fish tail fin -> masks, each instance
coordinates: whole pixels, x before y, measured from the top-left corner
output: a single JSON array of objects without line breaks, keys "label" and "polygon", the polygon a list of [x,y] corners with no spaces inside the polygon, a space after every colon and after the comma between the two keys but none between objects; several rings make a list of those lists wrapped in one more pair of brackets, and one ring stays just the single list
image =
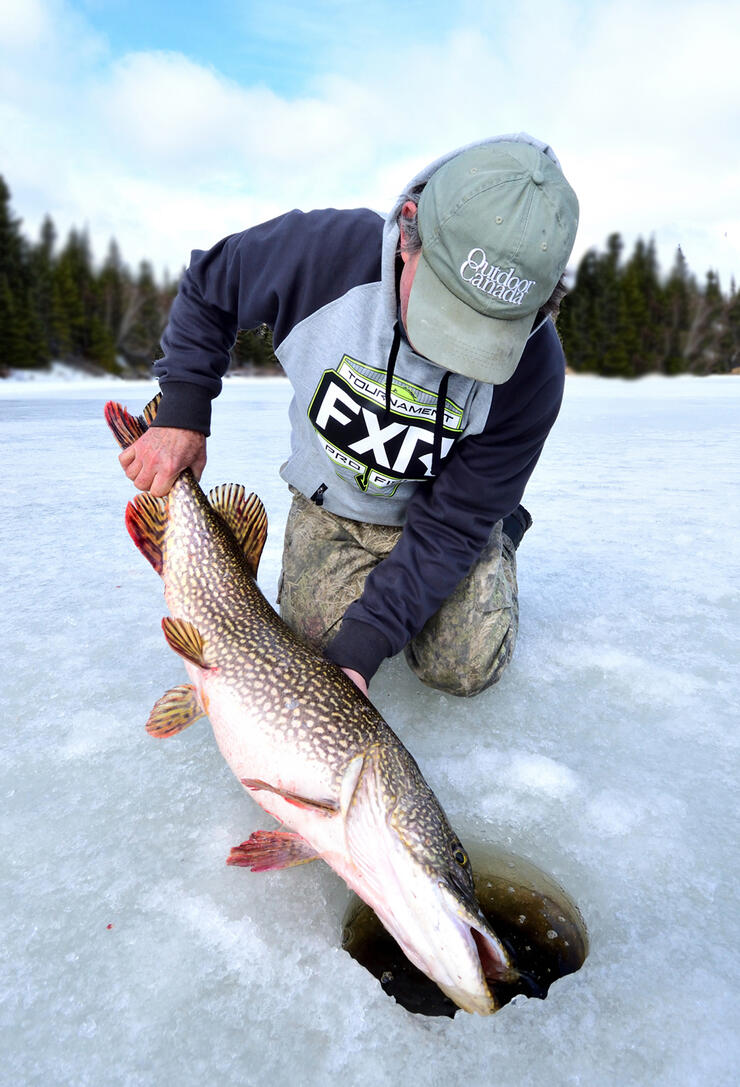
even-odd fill
[{"label": "fish tail fin", "polygon": [[159,392],[145,407],[141,416],[134,416],[122,405],[114,401],[109,401],[104,408],[105,419],[121,447],[125,449],[143,435],[155,418],[161,397]]}]

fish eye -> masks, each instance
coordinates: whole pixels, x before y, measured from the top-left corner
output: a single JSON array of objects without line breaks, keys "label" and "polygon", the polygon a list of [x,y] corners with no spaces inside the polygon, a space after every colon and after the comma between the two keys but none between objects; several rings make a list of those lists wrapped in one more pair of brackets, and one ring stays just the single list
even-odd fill
[{"label": "fish eye", "polygon": [[467,855],[461,846],[457,845],[453,850],[453,855],[455,860],[461,867],[465,867],[468,863],[468,859]]}]

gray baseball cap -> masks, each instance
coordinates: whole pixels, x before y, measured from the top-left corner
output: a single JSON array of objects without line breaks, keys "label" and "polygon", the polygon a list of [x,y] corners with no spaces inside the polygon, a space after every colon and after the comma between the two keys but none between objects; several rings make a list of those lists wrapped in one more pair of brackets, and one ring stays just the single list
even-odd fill
[{"label": "gray baseball cap", "polygon": [[539,308],[549,299],[570,258],[578,222],[578,200],[556,162],[531,143],[499,141],[466,150],[448,161],[433,174],[421,195],[417,212],[422,248],[410,293],[406,322],[407,334],[416,351],[443,367],[481,381],[500,384],[508,380],[516,369]]}]

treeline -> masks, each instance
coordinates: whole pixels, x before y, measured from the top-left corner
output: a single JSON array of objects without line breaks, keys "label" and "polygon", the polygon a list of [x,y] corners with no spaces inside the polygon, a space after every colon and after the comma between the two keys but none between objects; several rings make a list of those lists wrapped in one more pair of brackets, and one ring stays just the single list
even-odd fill
[{"label": "treeline", "polygon": [[638,240],[630,257],[623,261],[623,240],[617,232],[609,236],[604,254],[590,249],[579,263],[574,282],[561,307],[558,326],[569,366],[575,371],[622,377],[637,377],[649,373],[676,374],[683,373],[704,374],[728,372],[740,367],[740,296],[733,280],[728,297],[723,295],[716,273],[710,271],[701,285],[690,272],[680,247],[666,279],[660,273],[654,243]]},{"label": "treeline", "polygon": [[[0,376],[12,369],[42,368],[57,359],[85,368],[123,375],[149,374],[153,358],[161,356],[160,340],[178,284],[169,280],[157,285],[150,262],[143,261],[134,275],[123,261],[116,242],[112,240],[102,266],[94,268],[87,232],[72,229],[61,249],[57,245],[57,232],[49,215],[44,219],[37,242],[28,241],[21,232],[20,221],[12,216],[9,188],[0,175]],[[276,368],[269,329],[240,334],[232,352],[232,367],[264,370]]]},{"label": "treeline", "polygon": [[[57,249],[56,229],[47,215],[36,243],[26,240],[11,212],[9,189],[0,175],[0,375],[11,369],[42,367],[57,359],[118,374],[149,372],[152,360],[161,355],[160,340],[178,285],[172,281],[156,284],[151,265],[144,260],[132,275],[113,240],[101,267],[94,269],[87,233],[72,229],[62,249]],[[572,285],[562,304],[557,325],[571,369],[609,376],[634,377],[653,372],[666,374],[727,372],[740,367],[740,294],[732,282],[729,296],[723,295],[716,275],[710,271],[701,286],[690,272],[680,247],[667,279],[660,274],[654,243],[638,240],[631,255],[624,260],[622,237],[617,232],[608,237],[605,253],[589,250],[580,262]],[[254,372],[273,372],[278,369],[268,328],[240,334],[232,352],[232,367]]]}]

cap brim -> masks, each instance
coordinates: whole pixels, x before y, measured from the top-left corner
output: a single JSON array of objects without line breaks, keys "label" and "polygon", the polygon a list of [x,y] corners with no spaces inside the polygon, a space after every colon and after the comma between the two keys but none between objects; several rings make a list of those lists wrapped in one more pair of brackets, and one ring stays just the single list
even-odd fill
[{"label": "cap brim", "polygon": [[496,384],[507,382],[517,367],[537,313],[513,319],[494,318],[480,314],[445,288],[427,263],[422,250],[415,273],[410,293],[406,321],[407,336],[415,351],[441,367],[480,381]]}]

